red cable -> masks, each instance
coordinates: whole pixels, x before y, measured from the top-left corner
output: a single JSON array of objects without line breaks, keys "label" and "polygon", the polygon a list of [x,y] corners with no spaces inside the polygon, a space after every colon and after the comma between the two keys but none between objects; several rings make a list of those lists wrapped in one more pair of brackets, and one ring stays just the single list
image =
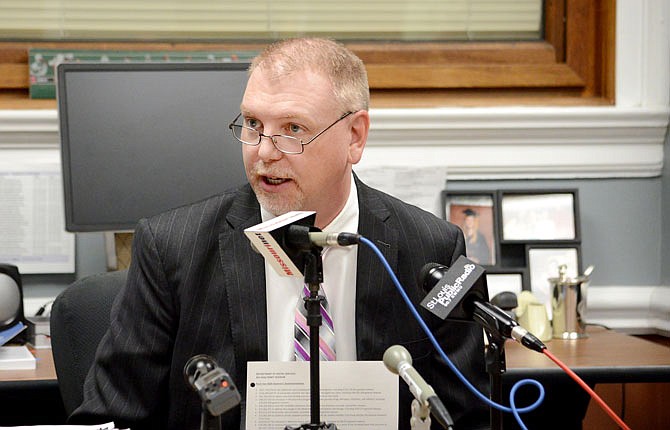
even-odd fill
[{"label": "red cable", "polygon": [[548,350],[547,348],[543,349],[543,353],[551,359],[584,389],[614,421],[618,424],[621,429],[630,430],[630,428],[624,422],[586,383],[574,372],[563,363]]}]

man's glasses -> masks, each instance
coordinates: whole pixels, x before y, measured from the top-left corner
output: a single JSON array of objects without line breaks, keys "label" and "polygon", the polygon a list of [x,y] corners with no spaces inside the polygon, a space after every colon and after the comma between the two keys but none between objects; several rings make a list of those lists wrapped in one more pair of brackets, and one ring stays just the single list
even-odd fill
[{"label": "man's glasses", "polygon": [[275,135],[266,135],[255,129],[244,125],[236,124],[242,115],[241,112],[229,126],[234,137],[240,142],[246,145],[254,146],[259,145],[263,137],[269,138],[272,142],[276,149],[285,154],[301,154],[304,150],[304,146],[306,146],[346,117],[354,113],[352,110],[344,114],[331,124],[318,133],[306,142],[301,139],[292,136],[279,134]]}]

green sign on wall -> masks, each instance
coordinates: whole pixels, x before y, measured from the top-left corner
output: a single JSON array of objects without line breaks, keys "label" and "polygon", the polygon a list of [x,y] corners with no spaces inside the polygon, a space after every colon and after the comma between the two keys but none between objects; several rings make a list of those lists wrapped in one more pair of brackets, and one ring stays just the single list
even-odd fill
[{"label": "green sign on wall", "polygon": [[257,55],[258,51],[129,51],[76,50],[31,49],[29,53],[30,97],[37,99],[47,99],[56,97],[55,81],[56,77],[55,70],[57,65],[64,62],[124,62],[128,63],[173,62],[248,62]]}]

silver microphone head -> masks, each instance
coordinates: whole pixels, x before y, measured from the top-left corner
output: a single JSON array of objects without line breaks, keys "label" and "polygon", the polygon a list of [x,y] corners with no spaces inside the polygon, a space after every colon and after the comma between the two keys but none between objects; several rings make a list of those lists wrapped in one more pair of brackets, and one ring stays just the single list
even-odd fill
[{"label": "silver microphone head", "polygon": [[383,355],[383,361],[388,370],[389,370],[395,374],[398,374],[398,369],[401,363],[405,362],[411,365],[412,363],[412,359],[411,355],[407,349],[400,345],[393,345],[387,349]]}]

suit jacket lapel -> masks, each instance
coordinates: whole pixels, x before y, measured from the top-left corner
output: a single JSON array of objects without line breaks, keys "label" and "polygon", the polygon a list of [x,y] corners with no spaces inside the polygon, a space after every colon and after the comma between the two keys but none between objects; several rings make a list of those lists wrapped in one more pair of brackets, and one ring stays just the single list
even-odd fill
[{"label": "suit jacket lapel", "polygon": [[247,361],[267,361],[267,323],[264,262],[262,256],[254,251],[244,233],[244,229],[261,222],[259,206],[250,187],[242,187],[232,204],[226,218],[227,222],[219,236],[219,247],[225,290],[228,296],[229,312],[235,358],[238,366],[246,366]]},{"label": "suit jacket lapel", "polygon": [[[236,362],[241,366],[248,361],[267,361],[267,315],[264,261],[261,255],[252,250],[243,230],[261,222],[259,206],[249,186],[243,188],[233,202],[226,218],[227,222],[219,236],[219,248],[225,289],[228,297],[230,321]],[[380,360],[379,351],[389,346],[393,341],[392,335],[396,322],[390,310],[392,294],[398,294],[388,274],[377,257],[369,247],[359,245],[356,290],[356,323],[357,355],[359,360]],[[373,242],[385,257],[393,270],[397,271],[398,232],[386,224],[391,215],[388,209],[374,192],[356,178],[360,210],[359,219],[359,233]],[[384,293],[379,293],[380,287]]]},{"label": "suit jacket lapel", "polygon": [[[364,245],[359,245],[356,288],[356,325],[357,355],[359,360],[380,360],[379,351],[389,346],[393,339],[389,334],[396,331],[391,329],[396,322],[392,316],[390,296],[397,293],[389,275],[384,268],[376,254],[368,247]],[[359,233],[374,243],[387,260],[391,268],[396,272],[398,249],[398,233],[386,224],[391,215],[388,209],[378,197],[366,186],[357,180],[359,204]]]}]

